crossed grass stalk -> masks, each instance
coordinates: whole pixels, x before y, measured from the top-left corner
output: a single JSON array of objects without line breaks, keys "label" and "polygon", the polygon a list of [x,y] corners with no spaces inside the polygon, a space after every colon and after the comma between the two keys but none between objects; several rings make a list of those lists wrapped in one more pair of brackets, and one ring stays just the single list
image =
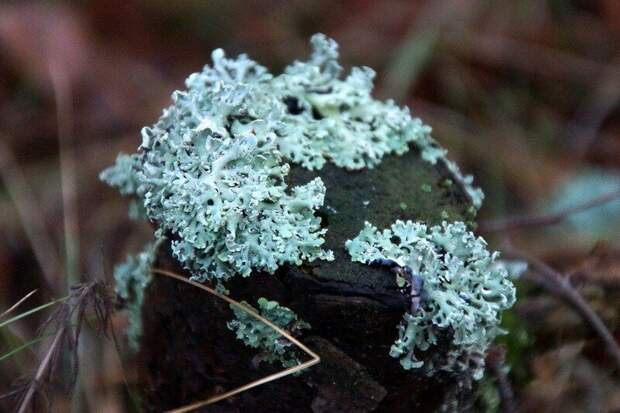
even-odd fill
[{"label": "crossed grass stalk", "polygon": [[[73,359],[71,377],[71,388],[77,376],[78,364],[77,350],[81,328],[85,318],[86,310],[90,307],[95,313],[100,328],[107,337],[112,305],[112,301],[106,285],[98,280],[90,283],[74,287],[70,294],[54,300],[17,315],[0,323],[0,329],[19,320],[58,304],[62,305],[50,315],[39,330],[43,331],[53,324],[57,327],[55,332],[44,334],[0,356],[1,362],[49,337],[53,337],[52,341],[44,355],[32,379],[28,380],[14,391],[1,397],[19,396],[17,412],[24,413],[32,403],[36,393],[46,381],[50,382],[60,366],[60,355],[64,343],[72,352]],[[223,400],[248,390],[306,369],[320,362],[320,357],[288,332],[241,303],[207,286],[188,279],[178,274],[162,269],[151,269],[152,274],[164,276],[189,284],[205,291],[241,310],[270,327],[310,356],[309,360],[217,395],[170,410],[169,413],[185,413]],[[0,319],[9,314],[35,292],[31,292],[21,299],[17,303],[0,315]]]},{"label": "crossed grass stalk", "polygon": [[284,377],[306,369],[320,362],[320,356],[314,352],[285,330],[279,327],[269,320],[259,314],[254,310],[227,296],[203,284],[193,281],[173,272],[161,269],[152,269],[151,273],[172,278],[179,281],[184,282],[207,292],[241,310],[270,327],[298,347],[303,351],[310,356],[309,360],[294,366],[288,368],[217,395],[177,408],[168,411],[168,413],[185,413],[199,408],[228,398],[253,388]]}]

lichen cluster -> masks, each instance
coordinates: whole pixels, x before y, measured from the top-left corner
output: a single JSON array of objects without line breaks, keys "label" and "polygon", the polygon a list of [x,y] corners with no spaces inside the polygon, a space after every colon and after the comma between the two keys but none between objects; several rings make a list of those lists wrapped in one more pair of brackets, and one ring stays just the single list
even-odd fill
[{"label": "lichen cluster", "polygon": [[[390,228],[380,231],[368,222],[356,238],[347,242],[346,247],[354,261],[368,263],[381,259],[388,259],[410,269],[412,274],[422,277],[424,289],[421,304],[415,313],[407,312],[398,328],[399,337],[391,348],[390,355],[399,359],[405,369],[422,368],[429,374],[444,370],[454,372],[468,372],[475,378],[482,378],[484,363],[484,354],[488,346],[499,332],[500,312],[512,306],[515,300],[515,290],[504,267],[496,264],[499,253],[488,251],[486,242],[469,231],[462,222],[446,223],[430,227],[422,223],[407,221],[396,221]],[[435,357],[431,348],[443,341],[449,343],[448,353]]]},{"label": "lichen cluster", "polygon": [[[483,198],[482,190],[472,186],[472,177],[462,176],[456,164],[446,158],[446,151],[430,136],[431,128],[391,101],[382,101],[372,98],[374,72],[368,67],[356,67],[345,77],[338,61],[337,43],[321,34],[312,37],[313,52],[307,61],[296,61],[277,76],[244,55],[229,60],[220,48],[212,53],[213,64],[186,79],[186,90],[173,92],[171,104],[155,124],[142,130],[142,142],[136,154],[118,156],[116,164],[101,173],[101,179],[133,198],[130,215],[148,220],[157,226],[157,239],[169,238],[172,253],[196,280],[224,281],[236,275],[249,276],[255,269],[272,273],[284,264],[298,265],[315,260],[333,260],[333,252],[323,249],[325,231],[316,212],[323,204],[326,189],[320,177],[297,187],[289,185],[289,162],[310,170],[319,170],[328,162],[350,171],[376,167],[387,154],[401,155],[412,148],[429,164],[442,163],[464,190],[474,207],[479,208]],[[354,260],[367,263],[374,258],[387,258],[408,266],[423,277],[428,296],[417,313],[405,315],[398,340],[390,352],[408,369],[424,365],[428,372],[451,368],[461,369],[483,351],[498,332],[499,312],[514,302],[514,291],[503,270],[491,266],[497,255],[488,253],[485,242],[466,231],[462,222],[429,228],[422,223],[398,222],[391,229],[380,233],[369,224],[347,247]],[[281,361],[285,366],[295,364],[287,341],[265,325],[234,308],[236,317],[229,326],[245,344],[261,349],[266,361]],[[139,336],[139,311],[153,258],[154,246],[149,246],[141,255],[116,268],[117,294],[128,302],[133,314],[134,337]],[[262,298],[258,303],[262,314],[284,328],[300,329],[309,327],[287,308]],[[450,360],[436,360],[424,353],[446,333],[451,336]]]},{"label": "lichen cluster", "polygon": [[[236,318],[227,323],[227,327],[236,334],[236,338],[242,341],[246,345],[259,350],[258,361],[264,361],[269,363],[280,362],[284,368],[291,367],[300,363],[293,348],[293,344],[273,329],[236,306],[231,306]],[[275,301],[271,301],[261,296],[258,300],[259,314],[292,334],[298,334],[301,330],[310,328],[309,324],[299,319],[297,315],[290,309],[281,305]],[[242,304],[255,311],[248,303],[242,301]]]},{"label": "lichen cluster", "polygon": [[160,241],[146,245],[142,251],[134,256],[128,256],[125,262],[116,266],[114,271],[115,289],[117,296],[123,300],[127,308],[129,317],[129,324],[127,335],[129,344],[134,350],[138,348],[138,342],[142,331],[141,310],[144,299],[144,292],[151,280],[151,267],[153,266]]},{"label": "lichen cluster", "polygon": [[[228,278],[236,274],[249,275],[254,268],[271,272],[284,263],[299,264],[304,261],[333,259],[331,252],[322,249],[324,230],[314,212],[322,205],[325,191],[320,179],[290,189],[286,182],[290,161],[309,169],[319,169],[328,161],[350,170],[375,167],[387,153],[403,154],[411,143],[419,148],[422,157],[432,163],[445,158],[445,152],[430,138],[430,128],[391,101],[382,102],[371,97],[374,73],[370,68],[354,68],[346,78],[342,78],[342,68],[338,62],[337,43],[323,35],[316,35],[311,39],[314,50],[308,62],[296,61],[276,77],[244,55],[228,60],[221,49],[213,51],[213,65],[189,76],[186,82],[187,90],[173,93],[173,102],[153,127],[143,129],[139,153],[119,156],[115,165],[100,174],[103,180],[138,200],[132,209],[134,216],[144,215],[172,238],[173,253],[199,280]],[[479,190],[472,189],[466,176],[465,181],[477,205],[480,201]],[[460,177],[455,164],[449,163],[450,168]]]}]

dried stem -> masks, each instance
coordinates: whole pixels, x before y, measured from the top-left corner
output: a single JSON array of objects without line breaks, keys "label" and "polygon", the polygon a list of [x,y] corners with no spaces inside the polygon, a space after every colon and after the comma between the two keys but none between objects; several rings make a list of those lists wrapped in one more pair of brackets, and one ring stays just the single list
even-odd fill
[{"label": "dried stem", "polygon": [[65,252],[65,267],[67,279],[67,287],[79,283],[79,232],[77,198],[76,165],[73,144],[73,131],[71,86],[69,77],[62,65],[51,63],[49,67],[50,76],[55,98],[57,114],[58,133],[62,197],[64,226]]},{"label": "dried stem", "polygon": [[67,327],[63,325],[56,333],[50,346],[47,351],[43,360],[39,366],[36,373],[23,398],[17,411],[17,413],[25,413],[30,405],[40,382],[42,381],[43,377],[51,366],[51,363],[54,355],[58,349]]},{"label": "dried stem", "polygon": [[37,289],[34,289],[23,297],[12,306],[1,314],[0,315],[0,319],[3,318],[12,312],[16,309],[29,298],[37,292]]},{"label": "dried stem", "polygon": [[563,300],[592,328],[605,344],[608,352],[612,357],[619,370],[620,368],[620,347],[614,337],[605,324],[583,297],[571,284],[569,278],[555,270],[540,260],[539,260],[509,246],[505,248],[506,253],[516,258],[521,259],[527,262],[533,271],[528,271],[524,276]]},{"label": "dried stem", "polygon": [[505,231],[511,231],[517,229],[529,228],[546,226],[550,225],[559,224],[571,215],[593,208],[600,206],[620,198],[620,189],[618,189],[578,205],[556,212],[544,215],[539,215],[510,218],[501,220],[482,222],[479,227],[479,231],[485,233]]},{"label": "dried stem", "polygon": [[42,324],[41,331],[52,325],[57,327],[56,332],[39,365],[33,377],[24,389],[24,394],[17,408],[17,413],[23,413],[27,411],[40,387],[46,380],[51,381],[59,364],[63,342],[68,346],[66,350],[71,353],[73,360],[71,378],[71,388],[74,384],[78,373],[78,360],[77,349],[86,310],[91,307],[104,333],[107,331],[111,304],[105,285],[98,280],[85,284],[72,287],[68,302],[61,304],[63,305]]},{"label": "dried stem", "polygon": [[501,410],[502,413],[512,413],[516,412],[514,397],[514,394],[510,380],[504,369],[505,348],[494,346],[489,351],[486,359],[486,363],[492,373],[496,377],[498,390],[500,396]]},{"label": "dried stem", "polygon": [[35,257],[42,271],[46,285],[53,292],[59,292],[55,289],[60,271],[60,261],[52,239],[46,229],[43,218],[45,214],[38,208],[39,204],[32,193],[25,177],[17,162],[9,145],[3,142],[9,140],[7,136],[0,133],[0,176],[14,204],[27,237],[31,245]]},{"label": "dried stem", "polygon": [[153,269],[152,273],[166,276],[189,284],[204,290],[236,307],[272,328],[308,354],[312,358],[305,362],[252,382],[229,391],[222,394],[175,409],[169,411],[169,413],[183,413],[191,411],[207,405],[215,403],[250,389],[275,380],[305,369],[320,362],[320,357],[289,333],[262,316],[252,309],[247,307],[225,295],[218,292],[211,288],[199,283],[190,280],[178,274],[168,271],[160,269]]},{"label": "dried stem", "polygon": [[552,48],[508,37],[502,33],[494,32],[485,33],[468,30],[453,30],[443,32],[443,43],[450,52],[473,59],[491,66],[507,67],[536,75],[552,78],[572,80],[576,78],[587,80],[597,76],[605,70],[613,70],[612,65],[589,59]]}]

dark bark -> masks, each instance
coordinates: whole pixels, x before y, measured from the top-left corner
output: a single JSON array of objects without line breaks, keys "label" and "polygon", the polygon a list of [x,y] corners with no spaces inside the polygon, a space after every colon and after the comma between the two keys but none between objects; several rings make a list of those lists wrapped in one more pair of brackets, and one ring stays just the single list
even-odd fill
[{"label": "dark bark", "polygon": [[[366,220],[381,228],[389,227],[396,219],[422,220],[432,224],[444,220],[471,220],[469,203],[459,185],[445,186],[446,168],[432,166],[420,160],[416,153],[411,152],[401,157],[389,157],[375,169],[351,173],[327,164],[319,173],[295,168],[291,173],[291,184],[306,182],[320,175],[327,187],[325,206],[319,212],[327,229],[326,247],[334,251],[336,261],[310,263],[300,267],[284,266],[273,275],[257,273],[247,278],[237,277],[226,284],[232,298],[255,304],[258,298],[263,296],[290,308],[313,327],[299,338],[322,357],[322,362],[299,375],[269,383],[203,409],[212,412],[363,412],[436,411],[445,401],[456,400],[462,412],[470,403],[470,392],[456,386],[459,378],[439,375],[429,378],[416,371],[406,371],[387,353],[397,337],[396,328],[407,308],[407,298],[398,291],[393,274],[387,269],[353,263],[344,248],[344,242],[356,236]],[[253,362],[256,352],[237,340],[225,323],[234,317],[227,304],[198,289],[171,279],[156,277],[148,288],[143,313],[144,330],[140,354],[145,408],[152,412],[180,406],[244,384],[280,370],[281,366]],[[158,266],[181,272],[165,245],[160,250]]]}]

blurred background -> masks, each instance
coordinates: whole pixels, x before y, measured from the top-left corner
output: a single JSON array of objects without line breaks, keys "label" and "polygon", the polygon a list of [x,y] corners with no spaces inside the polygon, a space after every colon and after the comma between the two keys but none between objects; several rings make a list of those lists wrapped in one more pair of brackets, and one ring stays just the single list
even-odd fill
[{"label": "blurred background", "polygon": [[[451,1],[294,0],[290,1],[192,0],[4,1],[0,5],[0,328],[0,409],[12,409],[29,385],[28,378],[47,379],[45,397],[38,398],[33,411],[137,412],[135,365],[121,337],[127,321],[121,310],[110,318],[115,335],[103,332],[95,319],[87,314],[78,345],[79,373],[73,378],[69,367],[37,376],[54,334],[54,299],[66,296],[69,286],[101,279],[111,282],[111,268],[150,239],[150,229],[127,218],[127,201],[98,180],[98,172],[112,163],[119,151],[134,152],[140,141],[139,129],[156,121],[174,89],[182,89],[185,77],[210,62],[210,51],[222,46],[231,57],[243,52],[275,72],[309,53],[308,38],[320,31],[339,41],[343,65],[367,65],[378,71],[376,95],[406,105],[434,129],[434,136],[487,194],[479,215],[480,231],[497,250],[506,243],[541,259],[566,276],[618,340],[620,336],[620,20],[619,0],[485,0]],[[478,388],[480,411],[498,411],[508,381],[519,412],[620,412],[619,370],[596,332],[553,290],[525,278],[519,281],[519,302],[503,319],[509,334],[499,340],[506,349],[505,375],[489,375]],[[15,321],[5,322],[38,306],[44,309]],[[9,314],[1,314],[32,291],[37,290]]]}]

